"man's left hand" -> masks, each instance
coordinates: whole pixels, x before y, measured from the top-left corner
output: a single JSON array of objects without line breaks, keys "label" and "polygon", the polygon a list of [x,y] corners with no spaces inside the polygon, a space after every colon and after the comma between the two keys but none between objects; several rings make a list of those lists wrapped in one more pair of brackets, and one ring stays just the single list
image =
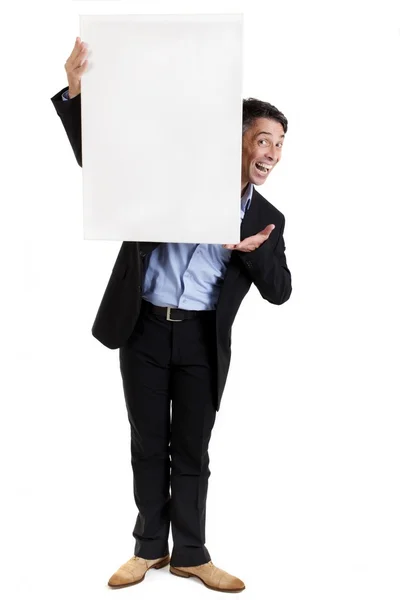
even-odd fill
[{"label": "man's left hand", "polygon": [[237,244],[224,244],[223,247],[227,249],[238,250],[244,252],[251,252],[255,250],[265,242],[269,237],[275,227],[274,223],[267,226],[267,227],[257,234],[250,237],[246,238]]}]

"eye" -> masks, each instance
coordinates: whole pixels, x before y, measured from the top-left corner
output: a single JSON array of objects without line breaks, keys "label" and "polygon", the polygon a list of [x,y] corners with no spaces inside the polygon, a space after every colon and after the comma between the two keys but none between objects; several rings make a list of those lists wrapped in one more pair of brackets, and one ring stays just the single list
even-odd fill
[{"label": "eye", "polygon": [[258,143],[264,142],[268,142],[268,140],[267,139],[263,139],[258,141],[260,142]]}]

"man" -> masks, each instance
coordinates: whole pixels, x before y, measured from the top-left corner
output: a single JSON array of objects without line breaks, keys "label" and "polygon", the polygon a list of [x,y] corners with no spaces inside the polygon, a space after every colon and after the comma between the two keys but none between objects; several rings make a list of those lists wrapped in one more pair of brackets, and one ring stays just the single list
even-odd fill
[{"label": "man", "polygon": [[[263,298],[274,304],[286,303],[291,294],[291,275],[286,263],[283,234],[285,217],[252,187],[263,184],[280,159],[287,125],[285,116],[273,106],[255,99],[243,100],[243,125],[241,199],[242,218],[241,242],[235,245],[185,244],[123,242],[93,325],[92,333],[103,345],[120,351],[120,365],[127,411],[131,429],[131,461],[134,478],[134,498],[139,511],[133,533],[135,540],[135,556],[122,565],[108,581],[110,587],[121,587],[141,582],[149,568],[160,568],[170,563],[170,572],[181,577],[197,576],[209,588],[221,591],[241,591],[245,588],[243,581],[214,566],[205,544],[206,500],[209,474],[208,446],[229,369],[232,325],[238,309],[253,282]],[[87,47],[78,37],[73,50],[65,65],[69,85],[51,98],[68,136],[78,163],[82,167],[80,85],[81,77],[87,66]],[[174,545],[170,558],[168,542],[171,525]]]}]

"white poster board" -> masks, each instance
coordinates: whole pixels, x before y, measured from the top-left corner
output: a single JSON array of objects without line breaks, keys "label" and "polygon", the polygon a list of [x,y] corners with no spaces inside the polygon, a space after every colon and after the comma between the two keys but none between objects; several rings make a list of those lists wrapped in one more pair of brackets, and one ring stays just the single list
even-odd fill
[{"label": "white poster board", "polygon": [[88,68],[81,81],[84,224],[84,239],[201,243],[237,243],[240,239],[240,207],[242,116],[242,40],[243,20],[241,14],[220,15],[80,15],[80,36],[88,45]]}]

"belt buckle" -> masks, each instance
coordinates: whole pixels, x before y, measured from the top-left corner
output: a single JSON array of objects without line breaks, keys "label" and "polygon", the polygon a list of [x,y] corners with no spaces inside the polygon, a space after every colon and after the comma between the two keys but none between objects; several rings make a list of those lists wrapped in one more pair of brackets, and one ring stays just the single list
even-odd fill
[{"label": "belt buckle", "polygon": [[166,319],[167,321],[176,322],[180,322],[183,320],[175,320],[170,318],[171,311],[171,307],[167,307],[167,314]]}]

